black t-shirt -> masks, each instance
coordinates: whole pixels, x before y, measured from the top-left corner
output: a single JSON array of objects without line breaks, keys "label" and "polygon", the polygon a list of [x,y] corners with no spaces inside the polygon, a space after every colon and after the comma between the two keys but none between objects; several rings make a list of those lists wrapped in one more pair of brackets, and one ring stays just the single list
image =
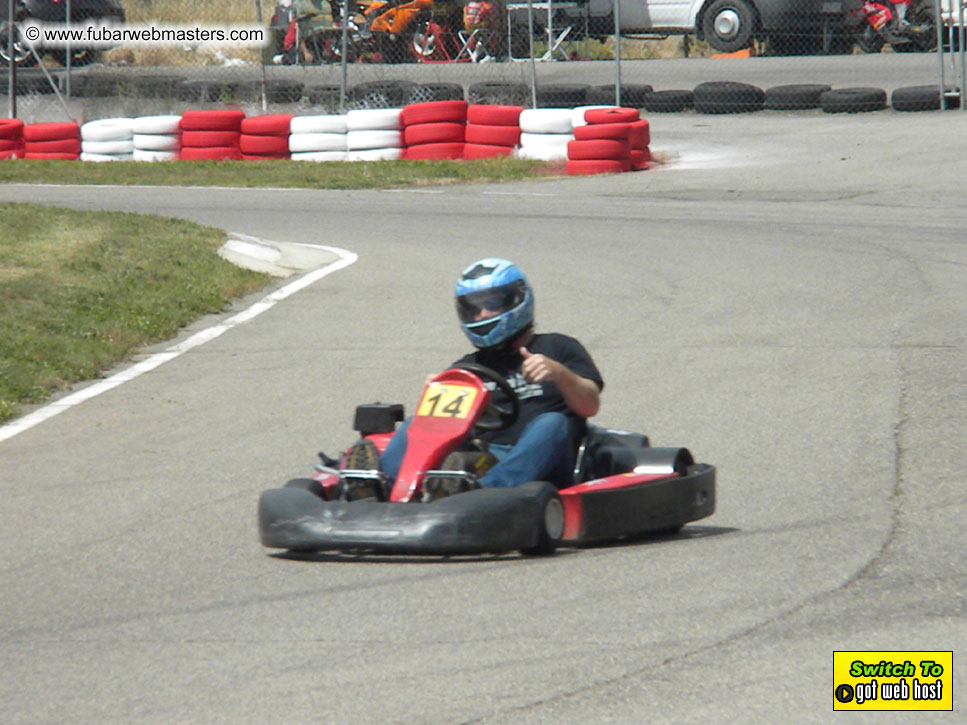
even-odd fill
[{"label": "black t-shirt", "polygon": [[[564,398],[557,385],[553,383],[528,383],[519,372],[524,358],[518,353],[484,349],[464,356],[459,362],[475,362],[490,368],[504,377],[520,398],[521,408],[519,419],[507,430],[486,433],[480,436],[485,441],[502,444],[514,444],[528,423],[542,413],[556,411],[564,413],[570,419],[571,441],[575,450],[586,430],[586,420],[569,409]],[[574,338],[558,333],[534,334],[526,349],[533,354],[542,354],[562,364],[577,375],[592,380],[603,391],[604,384],[601,375],[586,349]],[[506,396],[492,383],[487,383],[493,395],[493,402],[499,405],[506,403]]]}]

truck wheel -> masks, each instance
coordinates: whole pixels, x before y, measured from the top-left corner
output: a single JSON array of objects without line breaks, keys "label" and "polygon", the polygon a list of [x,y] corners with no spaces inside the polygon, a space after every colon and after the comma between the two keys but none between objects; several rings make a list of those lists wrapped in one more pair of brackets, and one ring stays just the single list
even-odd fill
[{"label": "truck wheel", "polygon": [[703,16],[702,27],[705,39],[712,47],[724,53],[736,52],[750,46],[756,29],[757,18],[754,8],[745,0],[713,0]]}]

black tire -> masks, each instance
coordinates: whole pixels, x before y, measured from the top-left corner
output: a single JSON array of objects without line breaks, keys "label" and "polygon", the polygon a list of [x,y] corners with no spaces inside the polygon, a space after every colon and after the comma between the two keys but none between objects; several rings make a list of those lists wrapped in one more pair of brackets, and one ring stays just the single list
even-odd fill
[{"label": "black tire", "polygon": [[274,80],[266,81],[266,99],[268,103],[283,104],[298,103],[302,99],[304,92],[304,84],[296,81]]},{"label": "black tire", "polygon": [[186,102],[195,102],[210,103],[229,102],[234,100],[237,90],[237,84],[229,82],[205,80],[185,80],[178,86],[178,95],[180,100]]},{"label": "black tire", "polygon": [[538,533],[538,538],[535,546],[522,549],[521,553],[527,556],[546,556],[554,553],[561,541],[564,529],[564,515],[563,504],[556,488],[551,484],[544,482],[530,482],[522,486],[535,488],[537,492],[537,519],[535,523]]},{"label": "black tire", "polygon": [[894,110],[903,112],[916,111],[940,110],[942,103],[940,90],[938,85],[923,85],[900,88],[894,90],[891,97],[891,104]]},{"label": "black tire", "polygon": [[[16,82],[16,92],[18,96],[49,94],[53,93],[54,90],[49,82],[39,69],[35,71],[26,69],[18,72]],[[7,95],[9,91],[9,87],[5,78],[0,84],[0,94]],[[54,82],[56,85],[60,79],[56,76],[52,76]]]},{"label": "black tire", "polygon": [[680,112],[689,109],[693,107],[693,91],[689,90],[664,90],[662,91],[655,91],[647,95],[643,100],[642,109],[651,112]]},{"label": "black tire", "polygon": [[587,95],[590,84],[556,84],[554,85],[537,86],[537,107],[542,108],[573,108],[587,104]]},{"label": "black tire", "polygon": [[347,94],[351,107],[359,109],[394,108],[401,107],[415,84],[408,81],[374,81],[361,83],[352,87]]},{"label": "black tire", "polygon": [[498,82],[479,82],[468,86],[467,99],[470,104],[503,105],[509,105],[522,106],[529,105],[530,95],[528,86],[522,83]]},{"label": "black tire", "polygon": [[314,479],[308,478],[296,478],[290,480],[285,484],[284,488],[298,488],[309,492],[326,501],[324,490],[320,483]]},{"label": "black tire", "polygon": [[99,73],[73,77],[71,90],[73,96],[89,98],[102,98],[119,96],[123,85],[120,76]]},{"label": "black tire", "polygon": [[699,84],[693,91],[693,107],[698,112],[708,114],[718,114],[741,113],[758,111],[763,108],[765,93],[761,88],[750,84],[727,81],[714,81]]},{"label": "black tire", "polygon": [[312,106],[319,106],[328,112],[334,112],[338,110],[340,103],[340,87],[337,85],[318,85],[309,88],[307,94],[308,103]]},{"label": "black tire", "polygon": [[715,49],[724,53],[730,53],[750,47],[758,27],[758,19],[755,9],[745,0],[713,0],[702,17],[702,28],[705,40]]},{"label": "black tire", "polygon": [[[653,87],[648,84],[621,84],[621,106],[642,109],[646,97],[653,92]],[[615,103],[615,84],[596,86],[588,90],[587,97],[587,103],[593,105],[603,105]]]},{"label": "black tire", "polygon": [[146,75],[137,77],[133,81],[135,95],[142,98],[157,98],[170,99],[177,98],[179,85],[185,80],[183,77],[171,75]]},{"label": "black tire", "polygon": [[887,95],[884,90],[875,88],[859,87],[858,88],[836,89],[827,91],[821,94],[820,104],[823,111],[829,113],[857,113],[883,110],[887,104]]},{"label": "black tire", "polygon": [[821,94],[832,89],[830,85],[822,84],[789,84],[771,87],[765,91],[764,108],[772,110],[794,110],[813,109],[819,107]]}]

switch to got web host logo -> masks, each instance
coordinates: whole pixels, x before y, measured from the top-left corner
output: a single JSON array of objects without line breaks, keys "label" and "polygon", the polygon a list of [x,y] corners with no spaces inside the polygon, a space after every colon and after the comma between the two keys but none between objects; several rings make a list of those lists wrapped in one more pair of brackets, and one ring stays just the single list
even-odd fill
[{"label": "switch to got web host logo", "polygon": [[953,652],[903,652],[837,651],[834,655],[834,710],[953,710],[952,679]]}]

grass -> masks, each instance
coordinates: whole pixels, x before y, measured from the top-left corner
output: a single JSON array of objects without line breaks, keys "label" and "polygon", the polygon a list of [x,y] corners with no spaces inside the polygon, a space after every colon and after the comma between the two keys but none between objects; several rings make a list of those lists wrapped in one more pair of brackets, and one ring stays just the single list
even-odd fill
[{"label": "grass", "polygon": [[468,161],[441,161],[319,162],[266,161],[218,162],[122,162],[102,164],[65,161],[17,161],[0,163],[0,183],[45,183],[55,179],[60,183],[189,186],[215,186],[338,189],[385,188],[466,183],[513,181],[560,174],[562,165],[523,159],[498,158]]},{"label": "grass", "polygon": [[21,405],[43,402],[55,391],[76,381],[95,378],[143,346],[171,337],[179,328],[202,315],[223,310],[230,300],[265,286],[268,277],[228,264],[214,253],[224,240],[224,232],[184,221],[135,214],[76,211],[35,205],[0,204],[0,423],[18,415]]}]

